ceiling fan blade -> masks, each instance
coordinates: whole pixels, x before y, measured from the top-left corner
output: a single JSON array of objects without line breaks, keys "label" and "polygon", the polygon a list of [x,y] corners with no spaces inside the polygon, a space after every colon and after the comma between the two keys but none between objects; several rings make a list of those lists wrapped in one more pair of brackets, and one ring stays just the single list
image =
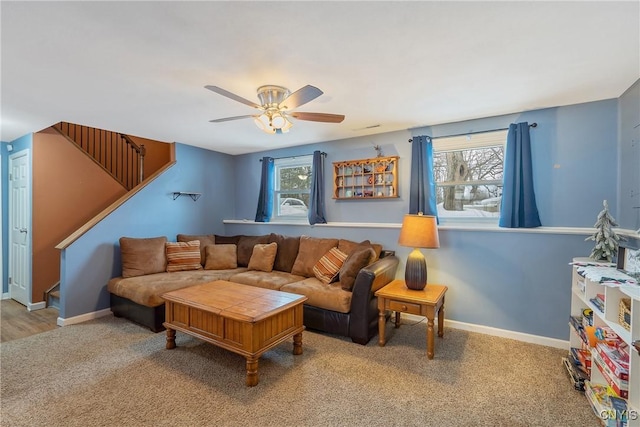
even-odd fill
[{"label": "ceiling fan blade", "polygon": [[301,112],[293,112],[288,115],[299,120],[303,120],[320,122],[333,123],[340,123],[344,120],[345,116],[343,115],[331,114],[323,113]]},{"label": "ceiling fan blade", "polygon": [[257,117],[254,115],[244,115],[240,116],[236,116],[211,120],[208,122],[215,123],[230,121],[248,118],[255,117]]},{"label": "ceiling fan blade", "polygon": [[255,103],[219,87],[210,85],[206,85],[205,88],[236,101],[255,108],[261,108],[261,106]]},{"label": "ceiling fan blade", "polygon": [[281,102],[278,106],[279,109],[290,110],[307,103],[315,99],[324,93],[321,90],[311,85],[307,85],[296,91],[291,94]]}]

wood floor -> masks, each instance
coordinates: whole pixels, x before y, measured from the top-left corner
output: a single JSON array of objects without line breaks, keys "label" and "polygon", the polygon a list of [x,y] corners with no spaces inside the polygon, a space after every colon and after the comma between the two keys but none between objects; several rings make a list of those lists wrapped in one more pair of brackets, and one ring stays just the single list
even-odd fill
[{"label": "wood floor", "polygon": [[56,323],[59,313],[57,309],[53,308],[48,308],[29,312],[24,306],[14,300],[7,299],[0,301],[0,342],[4,342],[26,337],[36,334],[54,329],[58,327]]}]

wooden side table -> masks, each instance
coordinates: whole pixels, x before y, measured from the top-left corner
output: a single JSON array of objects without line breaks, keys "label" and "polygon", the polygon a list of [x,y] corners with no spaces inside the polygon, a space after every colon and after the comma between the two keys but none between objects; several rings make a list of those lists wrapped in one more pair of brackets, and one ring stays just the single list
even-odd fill
[{"label": "wooden side table", "polygon": [[378,298],[379,320],[379,345],[384,346],[386,342],[385,339],[386,310],[391,310],[396,312],[396,328],[400,327],[400,313],[403,312],[416,315],[424,316],[428,319],[427,328],[427,355],[428,359],[433,359],[434,355],[434,324],[435,314],[438,313],[438,336],[443,338],[444,330],[443,326],[444,316],[444,312],[445,294],[448,288],[442,285],[429,284],[422,290],[411,290],[406,287],[404,280],[394,280],[376,292],[375,294]]}]

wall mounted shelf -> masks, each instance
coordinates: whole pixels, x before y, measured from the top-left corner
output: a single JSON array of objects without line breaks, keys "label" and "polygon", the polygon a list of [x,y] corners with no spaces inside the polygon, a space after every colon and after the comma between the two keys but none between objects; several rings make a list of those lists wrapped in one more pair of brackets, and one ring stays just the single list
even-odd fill
[{"label": "wall mounted shelf", "polygon": [[198,200],[202,194],[201,193],[189,192],[173,192],[173,200],[176,200],[178,197],[183,196],[189,196],[194,201]]},{"label": "wall mounted shelf", "polygon": [[389,156],[366,159],[343,161],[333,163],[334,175],[334,187],[333,198],[343,200],[352,200],[398,198],[397,180],[399,156]]}]

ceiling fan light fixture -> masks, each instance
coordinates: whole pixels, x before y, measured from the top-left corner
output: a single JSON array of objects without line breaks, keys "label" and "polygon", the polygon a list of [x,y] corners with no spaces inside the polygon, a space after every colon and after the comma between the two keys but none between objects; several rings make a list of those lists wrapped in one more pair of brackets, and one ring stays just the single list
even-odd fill
[{"label": "ceiling fan light fixture", "polygon": [[258,128],[265,132],[270,134],[274,134],[276,130],[272,127],[271,127],[269,118],[265,113],[261,115],[254,118],[254,122]]},{"label": "ceiling fan light fixture", "polygon": [[292,123],[285,118],[286,123],[285,124],[282,128],[279,128],[275,129],[277,134],[279,134],[288,133],[290,128],[293,126]]},{"label": "ceiling fan light fixture", "polygon": [[229,117],[213,120],[209,122],[216,123],[247,118],[253,118],[257,127],[268,134],[287,133],[293,125],[289,119],[290,116],[300,120],[328,123],[341,123],[344,119],[344,115],[304,112],[291,112],[287,110],[294,109],[311,101],[322,95],[323,91],[313,86],[307,85],[292,93],[285,87],[273,85],[266,85],[258,88],[259,105],[217,86],[207,85],[205,88],[233,100],[262,111],[257,115],[248,115]]},{"label": "ceiling fan light fixture", "polygon": [[284,128],[288,122],[288,121],[280,112],[276,112],[272,114],[271,119],[271,125],[273,128],[280,129]]},{"label": "ceiling fan light fixture", "polygon": [[288,133],[290,128],[294,126],[293,125],[289,120],[285,118],[285,123],[281,130],[284,133]]}]

